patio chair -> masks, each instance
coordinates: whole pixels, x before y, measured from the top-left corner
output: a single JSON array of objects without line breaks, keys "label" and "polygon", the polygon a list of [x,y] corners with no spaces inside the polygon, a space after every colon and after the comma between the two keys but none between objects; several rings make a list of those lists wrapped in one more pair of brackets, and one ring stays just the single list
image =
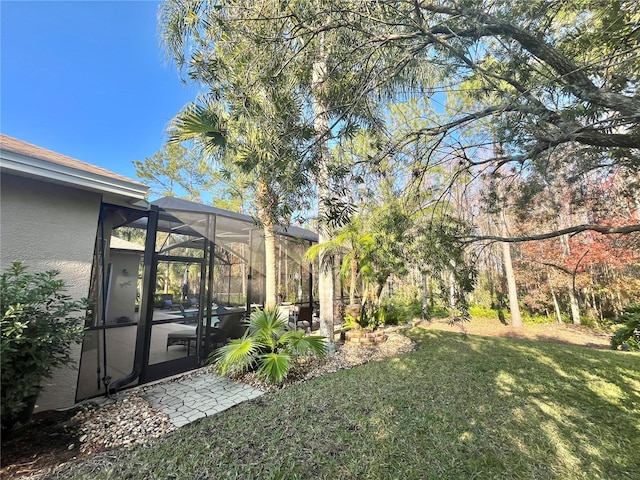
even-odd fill
[{"label": "patio chair", "polygon": [[[248,326],[241,321],[244,315],[244,310],[238,311],[230,311],[222,307],[218,307],[218,314],[219,322],[215,327],[211,327],[210,340],[210,344],[212,348],[217,348],[226,344],[228,340],[240,338]],[[173,345],[181,345],[186,346],[189,354],[191,349],[191,343],[195,344],[197,340],[196,330],[192,328],[169,333],[167,337],[167,345],[166,349]]]},{"label": "patio chair", "polygon": [[173,298],[171,294],[156,294],[156,302],[159,302],[155,305],[159,308],[164,310],[165,309],[172,310],[177,305],[173,303]]},{"label": "patio chair", "polygon": [[302,305],[298,307],[298,315],[296,323],[297,327],[305,328],[306,329],[312,327],[312,318],[313,310],[312,306],[306,305]]},{"label": "patio chair", "polygon": [[195,344],[197,340],[197,332],[195,328],[190,328],[192,329],[187,329],[169,333],[167,337],[167,343],[166,350],[168,351],[169,346],[176,345],[182,345],[187,347],[187,354],[190,355],[191,345],[192,341]]},{"label": "patio chair", "polygon": [[211,341],[213,347],[226,343],[227,340],[240,338],[244,333],[247,327],[247,326],[242,320],[245,314],[244,310],[235,311],[222,307],[218,307],[217,311],[219,322],[212,328]]},{"label": "patio chair", "polygon": [[162,309],[173,309],[173,303],[172,299],[164,299],[162,305]]},{"label": "patio chair", "polygon": [[292,315],[292,310],[293,306],[289,304],[281,304],[277,307],[278,309],[279,317],[286,319],[288,323],[290,323],[295,322],[295,318],[293,314]]}]

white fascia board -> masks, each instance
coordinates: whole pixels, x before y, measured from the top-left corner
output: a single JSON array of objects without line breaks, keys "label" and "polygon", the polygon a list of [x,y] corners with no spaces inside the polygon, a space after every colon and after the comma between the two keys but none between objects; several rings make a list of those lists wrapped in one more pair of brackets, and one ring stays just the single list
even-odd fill
[{"label": "white fascia board", "polygon": [[129,182],[103,175],[45,161],[3,150],[0,159],[0,168],[4,171],[18,175],[38,178],[50,182],[74,187],[133,200],[144,200],[149,187],[133,182]]}]

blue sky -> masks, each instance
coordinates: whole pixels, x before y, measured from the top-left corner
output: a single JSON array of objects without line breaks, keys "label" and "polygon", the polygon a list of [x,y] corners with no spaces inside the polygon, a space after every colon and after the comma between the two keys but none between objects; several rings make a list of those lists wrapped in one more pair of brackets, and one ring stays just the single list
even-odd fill
[{"label": "blue sky", "polygon": [[132,162],[152,155],[162,147],[168,122],[188,102],[196,98],[196,88],[182,85],[175,65],[166,62],[159,41],[156,16],[160,1],[11,1],[1,0],[0,5],[1,24],[0,117],[0,131],[5,134],[108,169],[131,178],[136,178]]}]

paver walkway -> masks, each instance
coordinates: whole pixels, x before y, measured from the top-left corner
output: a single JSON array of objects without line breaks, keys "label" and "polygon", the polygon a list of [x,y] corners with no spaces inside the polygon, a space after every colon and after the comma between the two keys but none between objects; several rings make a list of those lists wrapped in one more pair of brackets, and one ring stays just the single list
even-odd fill
[{"label": "paver walkway", "polygon": [[142,395],[152,406],[161,410],[167,414],[174,425],[180,427],[203,417],[211,416],[242,402],[261,396],[264,392],[242,383],[236,382],[207,372],[193,374],[160,383],[150,388]]}]

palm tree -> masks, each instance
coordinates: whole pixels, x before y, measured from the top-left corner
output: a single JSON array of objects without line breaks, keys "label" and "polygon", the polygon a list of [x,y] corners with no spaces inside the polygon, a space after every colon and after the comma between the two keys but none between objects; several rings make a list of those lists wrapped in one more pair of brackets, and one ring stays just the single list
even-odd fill
[{"label": "palm tree", "polygon": [[[306,179],[308,174],[314,178],[320,227],[325,227],[333,214],[330,204],[333,200],[334,176],[328,146],[334,136],[348,136],[361,127],[379,127],[381,123],[375,105],[378,98],[367,93],[381,82],[376,76],[360,76],[360,65],[381,62],[382,48],[374,53],[364,51],[356,60],[349,57],[354,45],[363,41],[356,30],[333,31],[325,35],[321,24],[316,30],[316,23],[340,21],[339,11],[328,19],[322,2],[289,2],[236,0],[222,4],[212,0],[189,2],[178,0],[164,0],[159,15],[163,42],[171,58],[190,79],[208,86],[212,97],[223,104],[232,118],[250,119],[261,135],[266,127],[270,133],[262,138],[287,143],[286,153],[297,149],[297,155],[285,155],[265,141],[254,152],[271,152],[271,158],[283,163],[273,170],[283,175],[276,183],[266,170],[256,177],[266,180],[256,190],[263,199],[265,208],[278,199],[280,212],[270,218],[280,220],[299,206],[300,192],[300,185],[310,186]],[[333,320],[333,276],[321,273],[318,280],[321,306],[321,330],[332,342]],[[320,228],[320,241],[331,239],[332,232],[327,228]],[[367,85],[353,87],[354,75]],[[302,35],[295,34],[310,28],[314,31]],[[291,166],[297,172],[291,177]]]},{"label": "palm tree", "polygon": [[[281,99],[276,95],[270,98],[266,95],[253,99],[245,99],[244,105],[255,103],[253,112],[245,108],[242,113],[232,107],[229,114],[221,104],[215,104],[210,98],[204,103],[192,103],[176,116],[170,128],[170,141],[177,142],[193,140],[202,147],[202,151],[221,165],[238,169],[251,178],[257,217],[264,231],[266,292],[265,305],[272,306],[277,304],[276,263],[276,225],[287,225],[293,207],[305,196],[308,183],[304,163],[300,162],[295,143],[291,139],[291,131],[284,134],[278,111],[284,114],[282,105],[273,105]],[[257,112],[270,111],[268,118]]]},{"label": "palm tree", "polygon": [[[333,238],[310,247],[305,254],[305,259],[313,262],[320,258],[326,259],[337,256],[342,257],[341,274],[342,277],[349,280],[349,297],[351,305],[355,305],[355,301],[358,277],[359,272],[364,268],[363,262],[366,256],[366,251],[371,244],[372,237],[371,233],[363,231],[363,223],[361,217],[352,217],[348,224],[335,232]],[[326,265],[321,265],[320,268],[326,268]]]},{"label": "palm tree", "polygon": [[337,255],[342,257],[341,275],[345,278],[349,278],[349,286],[350,304],[354,305],[358,278],[362,284],[362,297],[363,303],[377,304],[382,290],[387,280],[392,273],[402,274],[405,270],[405,260],[402,250],[402,237],[408,226],[408,217],[388,203],[373,208],[369,215],[353,216],[347,225],[336,231],[332,239],[310,247],[306,254],[307,259],[314,260],[322,254],[326,257]]}]

